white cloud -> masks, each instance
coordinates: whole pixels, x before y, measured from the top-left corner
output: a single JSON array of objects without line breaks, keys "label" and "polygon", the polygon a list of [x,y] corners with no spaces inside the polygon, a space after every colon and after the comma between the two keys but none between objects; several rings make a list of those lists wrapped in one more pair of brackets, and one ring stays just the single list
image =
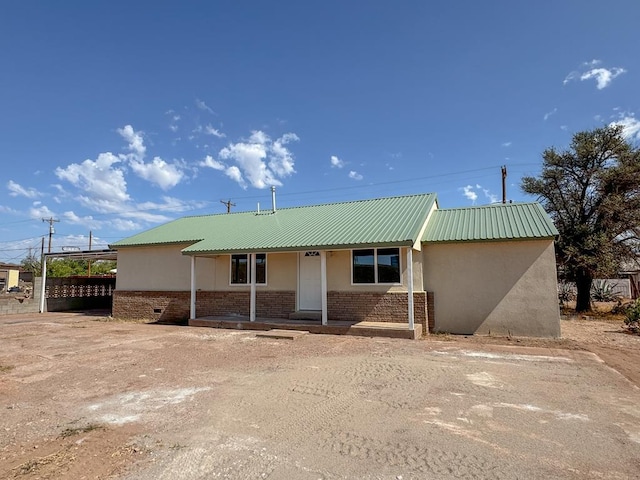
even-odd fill
[{"label": "white cloud", "polygon": [[547,121],[548,119],[549,118],[556,113],[557,113],[557,108],[554,108],[552,111],[545,113],[544,118],[543,116],[544,121]]},{"label": "white cloud", "polygon": [[250,185],[256,188],[265,188],[272,185],[278,186],[282,185],[281,179],[295,173],[293,156],[287,146],[289,143],[300,140],[294,133],[288,133],[273,141],[267,134],[261,131],[253,131],[248,140],[235,143],[231,143],[219,151],[219,159],[229,162],[235,162],[236,165],[228,166],[219,161],[215,162],[218,168],[210,166],[221,171],[220,165],[225,166],[225,173],[245,189],[248,181]]},{"label": "white cloud", "polygon": [[581,71],[573,71],[568,74],[563,81],[563,85],[565,85],[571,81],[576,80],[584,81],[591,79],[595,79],[597,88],[600,90],[609,86],[613,79],[626,72],[624,68],[619,67],[605,68],[596,66],[601,65],[601,61],[595,59],[589,62],[585,62]]},{"label": "white cloud", "polygon": [[9,195],[14,197],[19,196],[23,196],[30,199],[34,199],[39,197],[43,195],[42,193],[33,188],[24,188],[19,184],[11,180],[8,181],[7,186],[9,191]]},{"label": "white cloud", "polygon": [[593,69],[582,74],[580,80],[582,81],[594,78],[596,79],[598,89],[603,89],[609,85],[613,79],[626,72],[626,70],[622,68],[615,67],[611,69],[599,68]]},{"label": "white cloud", "polygon": [[611,123],[611,125],[618,125],[623,127],[622,134],[625,139],[629,141],[635,141],[640,142],[640,121],[635,117],[633,113],[624,113],[620,114],[621,118]]},{"label": "white cloud", "polygon": [[31,219],[53,218],[57,215],[49,209],[46,205],[44,205],[40,202],[33,202],[32,206],[29,210],[29,215]]},{"label": "white cloud", "polygon": [[169,127],[170,130],[175,133],[176,132],[178,131],[178,126],[174,124],[170,124]]},{"label": "white cloud", "polygon": [[70,224],[81,225],[87,228],[94,229],[100,229],[103,224],[103,222],[94,219],[91,215],[82,217],[78,216],[75,212],[71,211],[67,211],[62,214],[64,222]]},{"label": "white cloud", "polygon": [[505,147],[510,147],[512,144],[512,142],[510,141],[506,142],[503,142],[501,145],[501,146],[507,148]]},{"label": "white cloud", "polygon": [[81,195],[79,198],[87,207],[91,208],[96,205],[101,205],[101,211],[117,212],[123,203],[129,201],[124,174],[124,169],[117,166],[123,160],[109,152],[99,154],[95,161],[88,159],[80,164],[70,164],[65,168],[57,167],[54,174],[60,179],[67,181],[88,196]]},{"label": "white cloud", "polygon": [[227,136],[209,124],[204,129],[204,133],[208,135],[212,135],[218,138],[224,138]]},{"label": "white cloud", "polygon": [[490,190],[488,189],[483,188],[482,190],[484,195],[488,199],[490,203],[496,203],[498,200],[498,196],[490,192]]},{"label": "white cloud", "polygon": [[196,99],[195,103],[198,109],[209,112],[209,113],[214,114],[216,113],[203,101],[199,99]]},{"label": "white cloud", "polygon": [[144,224],[130,219],[116,218],[110,221],[110,226],[117,230],[122,231],[129,231],[138,230],[143,228]]},{"label": "white cloud", "polygon": [[170,164],[159,157],[154,157],[153,161],[149,163],[134,161],[130,163],[132,170],[140,177],[158,186],[163,190],[167,190],[177,185],[184,178],[183,165],[176,163]]},{"label": "white cloud", "polygon": [[222,171],[226,169],[228,167],[222,163],[216,160],[211,156],[207,155],[204,160],[198,163],[199,166],[204,167],[212,168],[213,169]]},{"label": "white cloud", "polygon": [[471,201],[474,206],[479,196],[480,191],[486,199],[487,199],[489,203],[496,203],[498,200],[498,196],[490,191],[489,189],[483,187],[479,183],[474,186],[469,184],[459,189],[462,190],[464,197]]},{"label": "white cloud", "polygon": [[136,132],[131,125],[127,125],[123,128],[117,130],[120,135],[129,143],[128,148],[132,153],[133,159],[142,160],[146,152],[146,148],[144,144],[142,132]]},{"label": "white cloud", "polygon": [[334,168],[342,168],[344,167],[344,163],[341,159],[334,155],[333,154],[330,158],[331,166]]},{"label": "white cloud", "polygon": [[355,171],[350,171],[348,175],[348,177],[354,180],[356,180],[358,181],[363,179],[363,175],[362,175]]},{"label": "white cloud", "polygon": [[131,168],[138,176],[165,190],[175,187],[184,177],[184,165],[177,162],[170,164],[161,158],[157,156],[149,163],[144,162],[146,148],[144,144],[142,132],[136,132],[131,125],[126,125],[123,129],[118,129],[118,133],[128,142],[128,149],[132,154],[119,156],[122,160],[128,160]]},{"label": "white cloud", "polygon": [[0,205],[0,212],[3,213],[15,214],[19,214],[20,212],[12,208],[6,206]]},{"label": "white cloud", "polygon": [[478,197],[477,193],[473,190],[474,188],[472,185],[468,185],[461,188],[463,190],[463,194],[467,199],[471,200],[474,205]]}]

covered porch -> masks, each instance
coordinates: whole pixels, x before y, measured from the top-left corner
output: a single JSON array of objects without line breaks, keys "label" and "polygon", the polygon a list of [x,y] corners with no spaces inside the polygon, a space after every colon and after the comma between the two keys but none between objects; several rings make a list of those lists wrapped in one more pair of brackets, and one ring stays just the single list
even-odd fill
[{"label": "covered porch", "polygon": [[222,316],[208,316],[193,318],[188,321],[188,326],[246,330],[266,331],[273,330],[285,330],[306,332],[318,334],[344,335],[412,339],[416,339],[422,336],[422,325],[418,324],[411,328],[405,323],[360,321],[328,321],[324,324],[319,320],[297,320],[277,318],[257,317],[252,321],[249,316],[233,315],[224,315]]},{"label": "covered porch", "polygon": [[[262,261],[266,263],[265,253],[254,252],[238,255],[246,257],[246,282],[244,288],[232,287],[219,283],[220,289],[201,289],[202,276],[199,272],[204,268],[210,271],[210,267],[200,265],[199,259],[213,258],[205,253],[190,255],[189,325],[260,330],[279,329],[301,330],[317,333],[387,336],[405,338],[418,338],[427,328],[424,317],[426,298],[421,286],[415,291],[413,283],[414,256],[412,247],[396,248],[403,258],[397,263],[400,277],[404,279],[393,285],[394,291],[387,291],[387,287],[377,285],[345,286],[351,279],[348,264],[352,256],[349,250],[296,250],[276,253],[289,255],[289,262],[278,261],[279,271],[287,270],[290,289],[270,290],[266,288],[266,272],[262,272],[262,282],[257,276],[257,259],[262,254]],[[225,275],[230,254],[213,256]],[[281,285],[273,279],[275,265],[269,269],[270,286]],[[335,277],[338,269],[344,280],[341,286],[336,285]],[[276,261],[269,255],[269,264]],[[405,265],[400,272],[400,263]],[[231,278],[234,272],[232,263]]]}]

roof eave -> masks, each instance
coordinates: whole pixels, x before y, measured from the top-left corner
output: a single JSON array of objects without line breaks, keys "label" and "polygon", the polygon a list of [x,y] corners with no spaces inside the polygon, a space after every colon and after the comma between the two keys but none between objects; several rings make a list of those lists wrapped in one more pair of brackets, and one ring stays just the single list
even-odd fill
[{"label": "roof eave", "polygon": [[367,243],[342,244],[336,245],[308,245],[277,248],[260,248],[258,247],[249,249],[245,248],[210,250],[194,250],[186,249],[182,250],[182,254],[190,256],[207,255],[220,255],[250,253],[278,253],[295,252],[315,250],[318,251],[362,249],[369,248],[402,247],[412,247],[414,242],[410,238],[409,240]]}]

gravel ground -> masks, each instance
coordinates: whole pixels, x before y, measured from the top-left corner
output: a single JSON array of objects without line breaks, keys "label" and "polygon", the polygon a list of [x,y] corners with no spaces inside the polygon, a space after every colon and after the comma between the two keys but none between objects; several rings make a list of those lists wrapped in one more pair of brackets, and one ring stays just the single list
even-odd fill
[{"label": "gravel ground", "polygon": [[625,355],[638,355],[640,338],[620,333],[620,324],[581,320],[563,321],[563,340],[436,336],[419,341],[314,335],[305,335],[293,340],[264,339],[246,331],[107,322],[102,317],[67,314],[0,317],[0,478],[239,479],[373,479],[522,478],[613,479],[636,478],[640,469],[640,398],[637,361]]}]

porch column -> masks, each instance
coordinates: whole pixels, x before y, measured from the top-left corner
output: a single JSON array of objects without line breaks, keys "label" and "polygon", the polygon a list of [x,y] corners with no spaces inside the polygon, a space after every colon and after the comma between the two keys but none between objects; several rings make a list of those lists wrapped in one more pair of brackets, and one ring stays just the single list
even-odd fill
[{"label": "porch column", "polygon": [[326,251],[320,249],[321,271],[321,305],[322,314],[321,321],[322,325],[327,325],[328,321],[327,300],[327,287],[326,264]]},{"label": "porch column", "polygon": [[43,254],[42,267],[42,271],[41,276],[42,280],[40,300],[39,309],[39,313],[44,313],[45,305],[46,282],[47,276],[46,274],[47,270],[47,256]]},{"label": "porch column", "polygon": [[196,319],[196,284],[195,267],[196,269],[195,260],[196,262],[195,256],[191,256],[191,261],[190,266],[191,264],[190,277],[190,319]]},{"label": "porch column", "polygon": [[250,257],[250,321],[253,322],[256,320],[256,254],[251,252]]},{"label": "porch column", "polygon": [[408,303],[408,319],[409,329],[412,330],[414,329],[414,309],[413,286],[413,251],[412,247],[408,247],[407,252],[407,273]]}]

